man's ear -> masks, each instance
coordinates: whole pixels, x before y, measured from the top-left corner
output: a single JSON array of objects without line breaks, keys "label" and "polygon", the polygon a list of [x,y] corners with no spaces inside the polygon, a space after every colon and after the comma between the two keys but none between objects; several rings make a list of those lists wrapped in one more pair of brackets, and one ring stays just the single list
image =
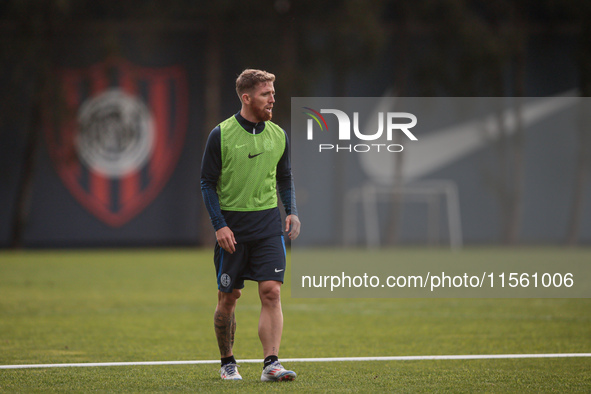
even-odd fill
[{"label": "man's ear", "polygon": [[251,99],[249,95],[247,94],[249,93],[243,93],[241,97],[242,98],[242,102],[246,104],[249,104]]}]

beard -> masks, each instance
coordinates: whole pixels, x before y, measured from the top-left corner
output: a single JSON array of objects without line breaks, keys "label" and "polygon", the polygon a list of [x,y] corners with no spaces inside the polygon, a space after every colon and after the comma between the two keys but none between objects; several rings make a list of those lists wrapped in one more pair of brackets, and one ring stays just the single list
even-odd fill
[{"label": "beard", "polygon": [[270,112],[267,111],[263,108],[256,108],[254,111],[254,115],[257,119],[258,122],[268,121],[272,119],[272,111]]}]

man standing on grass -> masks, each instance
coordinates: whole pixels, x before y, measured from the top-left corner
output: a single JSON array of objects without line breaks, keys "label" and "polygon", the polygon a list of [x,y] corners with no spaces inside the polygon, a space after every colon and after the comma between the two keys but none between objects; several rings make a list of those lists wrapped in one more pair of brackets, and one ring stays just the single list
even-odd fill
[{"label": "man standing on grass", "polygon": [[265,357],[261,381],[295,380],[296,373],[283,368],[278,359],[278,355],[283,326],[280,292],[286,266],[285,246],[280,215],[277,205],[277,189],[286,212],[285,229],[291,240],[296,240],[300,231],[300,223],[297,214],[287,135],[279,126],[271,122],[275,92],[273,84],[275,78],[273,74],[259,70],[247,69],[240,74],[236,81],[236,90],[242,104],[240,112],[227,119],[214,128],[209,136],[202,161],[201,188],[204,200],[216,233],[214,256],[218,287],[218,301],[214,317],[215,332],[221,356],[221,379],[241,380],[233,353],[234,336],[236,331],[235,308],[245,280],[257,281],[261,307],[258,331]]}]

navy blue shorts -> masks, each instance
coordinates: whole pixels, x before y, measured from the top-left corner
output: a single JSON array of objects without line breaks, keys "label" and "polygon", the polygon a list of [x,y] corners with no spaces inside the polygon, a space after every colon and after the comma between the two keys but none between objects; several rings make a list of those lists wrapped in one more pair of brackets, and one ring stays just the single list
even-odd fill
[{"label": "navy blue shorts", "polygon": [[286,264],[286,255],[285,244],[283,235],[273,236],[273,237],[236,244],[236,251],[232,254],[228,253],[216,242],[214,254],[214,261],[216,270],[218,289],[223,292],[230,293],[235,289],[240,289],[244,288],[244,280],[250,280],[259,282],[269,280],[275,280],[283,283]]}]

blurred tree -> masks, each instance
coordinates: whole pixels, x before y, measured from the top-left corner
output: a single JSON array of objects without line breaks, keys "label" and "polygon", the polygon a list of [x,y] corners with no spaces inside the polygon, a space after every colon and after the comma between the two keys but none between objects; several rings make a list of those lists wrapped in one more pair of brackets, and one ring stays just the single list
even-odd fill
[{"label": "blurred tree", "polygon": [[[422,16],[419,3],[408,1],[394,1],[387,4],[387,29],[389,38],[398,45],[398,54],[395,65],[385,83],[389,87],[387,92],[400,97],[410,96],[409,83],[411,76],[411,66],[413,54],[412,45],[412,34]],[[398,192],[390,194],[390,210],[385,233],[386,244],[398,245],[400,220],[402,216],[402,204],[404,200],[404,179],[403,175],[405,152],[401,151],[395,155],[393,174],[394,173],[393,186]],[[397,132],[394,136],[392,143],[401,144],[403,136]]]},{"label": "blurred tree", "polygon": [[591,106],[589,98],[591,94],[591,26],[589,22],[591,15],[591,3],[584,0],[575,0],[567,2],[557,1],[552,3],[553,7],[565,13],[574,20],[579,30],[579,46],[577,56],[577,61],[579,73],[579,84],[580,94],[582,98],[579,103],[578,114],[577,143],[578,149],[577,153],[572,201],[569,216],[566,242],[570,245],[576,245],[579,241],[580,235],[581,219],[583,215],[585,188],[588,182],[591,164],[591,114]]},{"label": "blurred tree", "polygon": [[[0,130],[3,134],[21,130],[24,134],[24,146],[22,160],[22,169],[18,183],[12,222],[12,237],[10,244],[14,247],[20,247],[28,216],[30,199],[32,191],[33,173],[41,126],[43,103],[52,100],[60,111],[59,87],[53,72],[53,61],[56,35],[71,21],[70,17],[74,11],[73,0],[18,1],[14,0],[3,3],[2,23],[4,32],[0,41],[0,72],[3,76],[3,81],[7,86],[0,98]],[[4,134],[3,138],[12,138]]]},{"label": "blurred tree", "polygon": [[[339,97],[349,96],[349,83],[350,75],[354,70],[367,69],[375,61],[386,43],[387,32],[383,17],[385,1],[339,0],[321,2],[307,1],[298,8],[301,22],[299,26],[303,37],[301,53],[307,66],[306,75],[323,74],[330,77],[332,96]],[[333,164],[335,171],[332,188],[334,195],[332,207],[332,217],[336,240],[344,239],[344,209],[342,196],[346,193],[347,161],[355,158],[337,154]]]},{"label": "blurred tree", "polygon": [[502,104],[497,109],[498,138],[494,141],[496,156],[494,170],[485,169],[485,177],[499,203],[501,226],[501,238],[504,243],[511,244],[518,242],[521,226],[523,197],[525,133],[522,118],[522,98],[525,94],[526,49],[530,32],[535,27],[531,19],[532,11],[542,2],[501,0],[496,2],[460,0],[433,0],[422,3],[418,10],[423,16],[423,21],[433,26],[435,30],[431,36],[433,51],[418,56],[423,58],[416,70],[418,80],[422,82],[421,91],[423,95],[446,95],[458,97],[491,96],[495,97],[514,96],[512,111],[516,120],[515,130],[508,130]]}]

